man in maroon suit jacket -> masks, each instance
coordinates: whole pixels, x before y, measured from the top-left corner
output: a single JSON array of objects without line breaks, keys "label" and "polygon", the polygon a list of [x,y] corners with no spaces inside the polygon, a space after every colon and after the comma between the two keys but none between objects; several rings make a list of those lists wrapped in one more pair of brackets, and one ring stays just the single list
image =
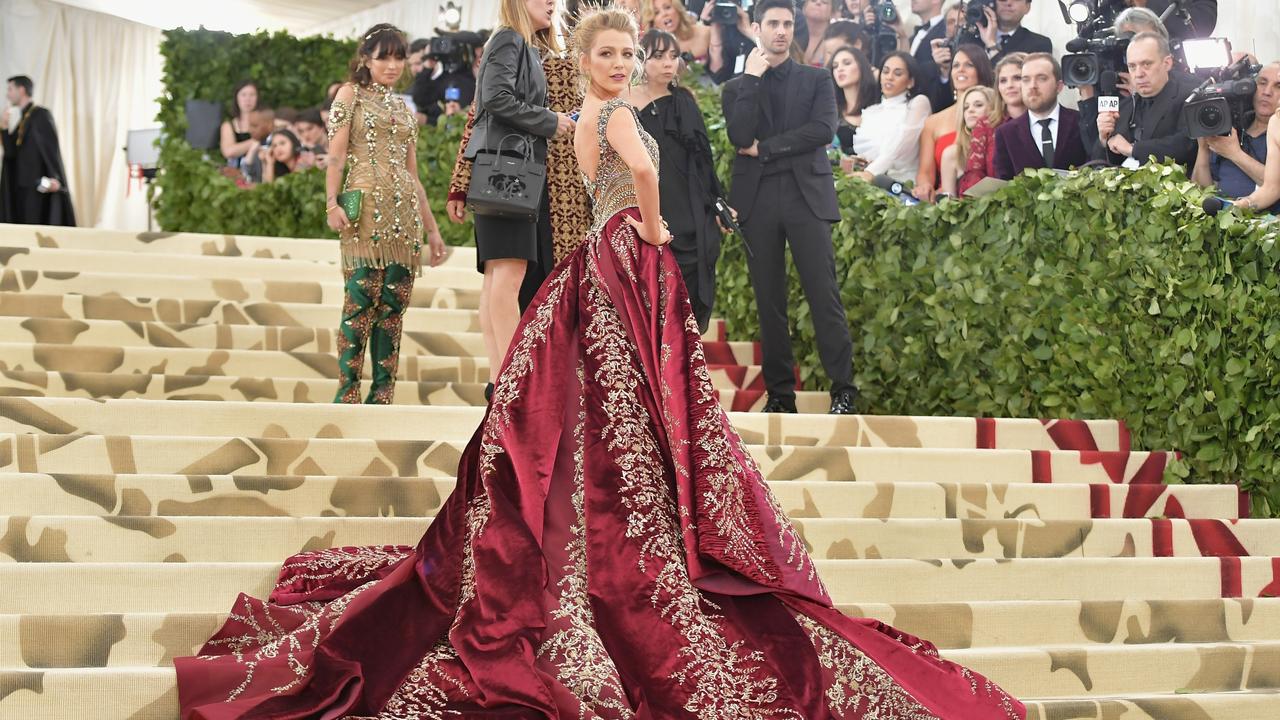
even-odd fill
[{"label": "man in maroon suit jacket", "polygon": [[1012,179],[1028,168],[1045,168],[1066,169],[1082,166],[1089,160],[1080,132],[1079,113],[1059,105],[1058,98],[1064,87],[1060,65],[1052,55],[1045,53],[1033,53],[1026,58],[1023,66],[1022,91],[1027,113],[1004,124],[995,131],[995,168],[997,176],[1006,180]]}]

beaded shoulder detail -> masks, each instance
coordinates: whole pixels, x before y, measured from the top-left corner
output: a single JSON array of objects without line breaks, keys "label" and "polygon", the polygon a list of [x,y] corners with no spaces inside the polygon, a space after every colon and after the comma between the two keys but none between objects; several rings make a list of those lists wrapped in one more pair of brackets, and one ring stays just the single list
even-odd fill
[{"label": "beaded shoulder detail", "polygon": [[632,172],[609,142],[606,134],[609,121],[614,111],[624,107],[632,113],[637,130],[651,160],[658,168],[659,155],[657,143],[644,129],[635,110],[626,99],[620,97],[611,99],[602,105],[597,120],[597,130],[600,153],[594,182],[583,173],[582,177],[592,204],[593,221],[592,230],[598,230],[614,215],[621,210],[638,206]]}]

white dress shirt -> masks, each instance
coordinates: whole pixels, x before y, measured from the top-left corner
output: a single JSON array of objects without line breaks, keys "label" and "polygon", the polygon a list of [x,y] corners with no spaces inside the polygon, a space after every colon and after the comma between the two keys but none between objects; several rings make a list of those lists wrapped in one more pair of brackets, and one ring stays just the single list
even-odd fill
[{"label": "white dress shirt", "polygon": [[1059,120],[1061,105],[1056,103],[1053,108],[1048,114],[1042,115],[1038,115],[1034,112],[1028,111],[1029,123],[1029,131],[1036,147],[1039,148],[1042,144],[1042,133],[1040,120],[1050,119],[1049,128],[1053,141],[1055,152],[1058,146],[1059,128],[1060,125]]},{"label": "white dress shirt", "polygon": [[908,182],[915,179],[919,167],[920,135],[932,110],[927,96],[919,95],[911,98],[905,93],[893,98],[887,98],[863,111],[862,124],[854,138],[853,148],[856,154],[870,161],[866,170],[873,175],[888,175],[901,182]]}]

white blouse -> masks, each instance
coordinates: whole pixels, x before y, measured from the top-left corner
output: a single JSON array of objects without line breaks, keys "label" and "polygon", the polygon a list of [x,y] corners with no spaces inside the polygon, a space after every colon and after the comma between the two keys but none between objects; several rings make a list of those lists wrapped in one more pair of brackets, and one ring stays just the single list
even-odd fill
[{"label": "white blouse", "polygon": [[873,175],[888,175],[901,182],[913,181],[916,177],[919,163],[920,138],[925,123],[931,112],[931,106],[927,97],[920,95],[910,98],[905,93],[896,97],[885,99],[863,111],[861,125],[854,138],[853,149],[856,154],[870,161],[866,170]]}]

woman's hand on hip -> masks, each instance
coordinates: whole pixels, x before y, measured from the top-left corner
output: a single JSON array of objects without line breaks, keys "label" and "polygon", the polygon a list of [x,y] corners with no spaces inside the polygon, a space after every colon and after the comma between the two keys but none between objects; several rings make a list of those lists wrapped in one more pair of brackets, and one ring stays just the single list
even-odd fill
[{"label": "woman's hand on hip", "polygon": [[665,221],[660,219],[658,223],[647,223],[637,220],[633,216],[627,215],[625,219],[644,242],[656,246],[662,246],[671,242],[672,238]]}]

